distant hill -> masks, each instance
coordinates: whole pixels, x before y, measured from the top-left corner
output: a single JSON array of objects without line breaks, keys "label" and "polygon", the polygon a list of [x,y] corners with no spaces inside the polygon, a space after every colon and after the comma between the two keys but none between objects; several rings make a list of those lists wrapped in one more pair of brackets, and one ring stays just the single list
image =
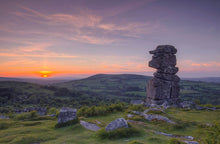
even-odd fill
[{"label": "distant hill", "polygon": [[10,81],[21,82],[25,82],[38,84],[45,85],[59,83],[66,82],[72,80],[77,78],[68,79],[54,78],[37,78],[39,79],[35,78],[18,78],[4,77],[0,77],[0,81]]},{"label": "distant hill", "polygon": [[[72,90],[76,90],[94,97],[107,97],[108,101],[116,99],[125,102],[130,102],[130,100],[137,99],[146,99],[146,85],[148,80],[152,78],[153,77],[148,76],[128,74],[113,75],[103,74],[99,74],[84,79],[71,81],[63,83],[56,84],[56,86],[60,87],[64,87],[69,89]],[[207,103],[216,104],[220,104],[220,84],[216,83],[198,82],[195,81],[181,80],[180,85],[181,86],[180,97],[185,100],[200,100],[200,102],[204,104]]]},{"label": "distant hill", "polygon": [[204,78],[181,78],[184,80],[196,81],[207,82],[220,83],[220,77],[206,77]]}]

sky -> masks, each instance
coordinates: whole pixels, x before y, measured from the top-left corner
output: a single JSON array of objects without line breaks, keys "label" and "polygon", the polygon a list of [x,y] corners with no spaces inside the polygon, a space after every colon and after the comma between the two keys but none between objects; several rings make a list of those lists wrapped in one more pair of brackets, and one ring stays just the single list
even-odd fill
[{"label": "sky", "polygon": [[100,73],[109,74],[139,74],[151,76],[156,70],[147,66],[152,57],[148,52],[154,49],[159,45],[169,44],[177,47],[177,66],[180,71],[176,74],[182,77],[220,77],[220,0],[61,0],[0,0],[0,77],[67,77],[81,77]]}]

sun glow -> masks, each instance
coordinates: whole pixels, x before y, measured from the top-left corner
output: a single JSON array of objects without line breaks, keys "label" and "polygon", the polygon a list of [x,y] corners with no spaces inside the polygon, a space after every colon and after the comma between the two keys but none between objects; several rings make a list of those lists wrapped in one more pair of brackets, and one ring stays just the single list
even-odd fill
[{"label": "sun glow", "polygon": [[41,77],[46,78],[51,76],[52,71],[40,71]]}]

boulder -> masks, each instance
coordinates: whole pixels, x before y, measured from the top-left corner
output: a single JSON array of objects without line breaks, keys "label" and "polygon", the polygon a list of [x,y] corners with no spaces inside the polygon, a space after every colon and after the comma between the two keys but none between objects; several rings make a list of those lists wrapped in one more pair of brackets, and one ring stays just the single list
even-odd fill
[{"label": "boulder", "polygon": [[91,123],[84,121],[81,120],[80,123],[84,128],[94,131],[96,131],[100,129],[100,127],[93,123]]},{"label": "boulder", "polygon": [[111,122],[105,127],[105,131],[110,131],[120,128],[128,128],[128,124],[127,121],[123,118],[119,118]]},{"label": "boulder", "polygon": [[77,109],[69,108],[67,108],[63,107],[62,109],[61,107],[58,117],[58,123],[57,121],[58,124],[63,123],[67,123],[65,122],[71,121],[77,119]]}]

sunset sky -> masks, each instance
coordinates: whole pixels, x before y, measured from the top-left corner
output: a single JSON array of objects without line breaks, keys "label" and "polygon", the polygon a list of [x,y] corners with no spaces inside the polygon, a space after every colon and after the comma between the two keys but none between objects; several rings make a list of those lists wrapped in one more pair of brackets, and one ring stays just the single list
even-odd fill
[{"label": "sunset sky", "polygon": [[172,44],[178,49],[177,57],[179,70],[178,75],[181,77],[205,77],[220,76],[220,0],[0,0],[0,77],[67,77],[65,76],[77,77],[101,73],[112,74],[126,73],[133,74],[152,75],[155,70],[148,67],[148,62],[152,56],[147,52],[154,49],[157,45]]}]

